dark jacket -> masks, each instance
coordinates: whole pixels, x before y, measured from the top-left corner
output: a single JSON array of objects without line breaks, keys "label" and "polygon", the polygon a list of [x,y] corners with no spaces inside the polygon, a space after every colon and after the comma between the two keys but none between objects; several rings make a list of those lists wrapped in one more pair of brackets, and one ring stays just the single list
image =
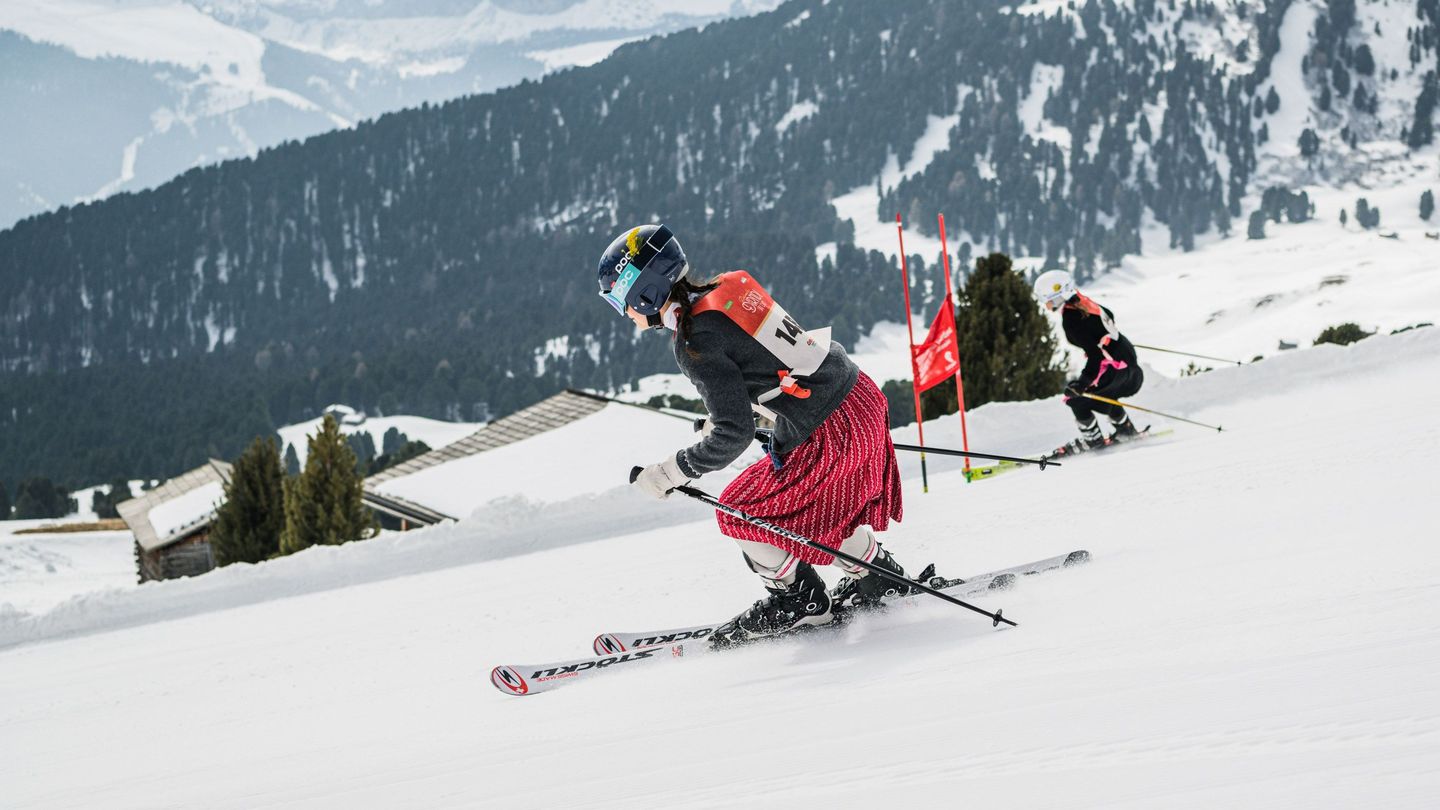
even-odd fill
[{"label": "dark jacket", "polygon": [[[1087,357],[1087,363],[1079,378],[1081,385],[1088,388],[1103,386],[1102,378],[1117,369],[1130,368],[1139,369],[1134,347],[1115,325],[1112,311],[1087,299],[1078,305],[1074,303],[1066,304],[1062,310],[1062,326],[1068,342],[1084,350]],[[1086,304],[1099,312],[1087,309]]]},{"label": "dark jacket", "polygon": [[[685,475],[693,478],[724,468],[741,455],[756,437],[752,406],[761,394],[777,387],[777,371],[783,366],[776,357],[720,311],[707,311],[693,315],[688,344],[676,335],[674,353],[681,371],[697,386],[715,428],[707,438],[676,453],[677,465]],[[803,386],[811,392],[807,399],[783,394],[764,403],[777,417],[771,451],[781,457],[802,442],[839,406],[855,384],[859,371],[838,343],[831,342],[828,356],[814,373],[803,378]]]}]

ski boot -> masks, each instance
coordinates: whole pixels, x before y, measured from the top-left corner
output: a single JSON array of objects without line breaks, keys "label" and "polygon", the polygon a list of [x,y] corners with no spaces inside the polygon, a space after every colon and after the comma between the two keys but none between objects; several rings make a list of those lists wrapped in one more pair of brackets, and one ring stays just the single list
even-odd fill
[{"label": "ski boot", "polygon": [[1118,422],[1112,421],[1114,431],[1110,439],[1111,443],[1125,442],[1141,436],[1143,432],[1138,430],[1127,414]]},{"label": "ski boot", "polygon": [[810,564],[801,562],[797,565],[794,582],[788,585],[778,580],[766,580],[767,597],[756,602],[751,608],[720,627],[710,636],[711,644],[718,648],[737,646],[757,639],[785,634],[808,627],[830,624],[834,619],[831,599],[823,580]]},{"label": "ski boot", "polygon": [[1052,458],[1076,455],[1080,453],[1103,449],[1109,445],[1099,426],[1098,421],[1092,417],[1088,423],[1079,423],[1081,436],[1055,449],[1048,457]]},{"label": "ski boot", "polygon": [[[857,572],[853,570],[839,582],[833,592],[832,600],[838,606],[862,610],[872,610],[881,606],[883,600],[896,598],[918,592],[915,588],[903,586],[883,576],[862,569]],[[888,551],[881,547],[869,563],[874,566],[904,578],[904,570]],[[935,567],[929,566],[922,578],[933,577]]]}]

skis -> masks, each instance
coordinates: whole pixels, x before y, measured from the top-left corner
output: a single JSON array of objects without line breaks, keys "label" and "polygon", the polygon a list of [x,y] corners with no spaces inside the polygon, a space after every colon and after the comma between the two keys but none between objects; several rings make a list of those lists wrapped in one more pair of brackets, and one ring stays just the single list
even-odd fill
[{"label": "skis", "polygon": [[1063,445],[1052,452],[1049,457],[1070,459],[1079,456],[1108,451],[1132,444],[1146,438],[1164,436],[1173,433],[1173,429],[1166,429],[1152,432],[1151,426],[1147,426],[1134,435],[1117,440],[1112,436],[1105,438],[1102,446],[1095,448],[1073,451],[1069,449],[1071,445]]},{"label": "skis", "polygon": [[[593,642],[594,656],[540,664],[496,666],[491,673],[492,684],[503,693],[516,696],[536,694],[605,672],[653,667],[665,662],[721,651],[711,645],[708,638],[723,622],[713,624],[636,633],[601,633]],[[1019,578],[1088,562],[1089,551],[1076,551],[959,580],[932,577],[926,584],[958,599],[1012,587]],[[834,629],[844,624],[844,618],[836,622],[780,636],[762,639],[751,644],[779,641]],[[887,603],[913,601],[919,594],[890,599]],[[848,618],[850,610],[837,615]]]},{"label": "skis", "polygon": [[[1173,434],[1174,430],[1169,428],[1156,431],[1147,426],[1135,436],[1117,441],[1108,438],[1104,447],[1081,452],[1057,454],[1053,451],[1045,457],[1048,459],[1059,458],[1067,461],[1093,453],[1118,449],[1144,438],[1164,437]],[[971,481],[987,480],[1017,470],[1022,469],[1026,466],[1009,462],[1001,462],[971,469]]]},{"label": "skis", "polygon": [[970,481],[976,481],[990,479],[1002,474],[1021,469],[1028,465],[1002,461],[995,464],[978,467],[973,467],[970,471]]}]

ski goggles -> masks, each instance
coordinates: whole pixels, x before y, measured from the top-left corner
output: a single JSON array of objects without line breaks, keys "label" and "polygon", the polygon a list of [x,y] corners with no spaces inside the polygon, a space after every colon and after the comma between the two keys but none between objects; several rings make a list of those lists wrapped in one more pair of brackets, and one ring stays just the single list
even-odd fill
[{"label": "ski goggles", "polygon": [[626,297],[642,273],[642,269],[632,262],[627,262],[624,266],[610,290],[600,292],[600,296],[616,310],[623,317],[627,316],[626,312],[627,308]]}]

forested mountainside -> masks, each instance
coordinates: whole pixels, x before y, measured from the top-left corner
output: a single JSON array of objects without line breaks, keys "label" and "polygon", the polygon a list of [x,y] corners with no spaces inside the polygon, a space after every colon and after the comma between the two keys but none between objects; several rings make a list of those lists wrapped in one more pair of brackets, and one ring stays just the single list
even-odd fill
[{"label": "forested mountainside", "polygon": [[8,0],[0,5],[0,108],[10,113],[0,118],[0,229],[59,205],[157,186],[191,167],[210,164],[398,110],[504,87],[573,64],[594,64],[622,42],[697,26],[719,19],[774,8],[781,0],[284,0],[123,0]]},{"label": "forested mountainside", "polygon": [[[1232,228],[1272,121],[1321,97],[1351,125],[1330,149],[1351,149],[1376,97],[1403,97],[1413,113],[1403,132],[1365,131],[1426,148],[1435,94],[1437,0],[1422,0],[1403,32],[1360,24],[1352,0],[1321,5],[1309,31],[1304,98],[1281,99],[1268,79],[1290,3],[1048,3],[1017,8],[976,0],[857,3],[793,0],[773,12],[622,47],[607,61],[492,94],[404,112],[182,176],[161,188],[33,218],[0,235],[1,479],[34,470],[69,476],[167,475],[207,452],[232,453],[262,425],[298,420],[336,399],[372,410],[477,419],[509,412],[567,384],[611,388],[667,367],[665,340],[643,340],[595,298],[592,263],[618,227],[661,218],[674,228],[702,272],[748,267],[807,325],[835,324],[838,339],[853,340],[864,326],[902,315],[893,265],[852,248],[853,224],[837,218],[833,198],[880,182],[888,166],[909,164],[917,141],[936,119],[948,127],[948,149],[882,192],[875,218],[915,211],[914,227],[929,232],[932,212],[944,210],[958,251],[1007,250],[1074,267],[1084,278],[1138,249],[1140,228],[1149,217],[1169,228],[1173,245],[1188,249],[1198,234]],[[1390,63],[1368,41],[1406,42]],[[817,262],[817,246],[836,241],[834,261]]]}]

